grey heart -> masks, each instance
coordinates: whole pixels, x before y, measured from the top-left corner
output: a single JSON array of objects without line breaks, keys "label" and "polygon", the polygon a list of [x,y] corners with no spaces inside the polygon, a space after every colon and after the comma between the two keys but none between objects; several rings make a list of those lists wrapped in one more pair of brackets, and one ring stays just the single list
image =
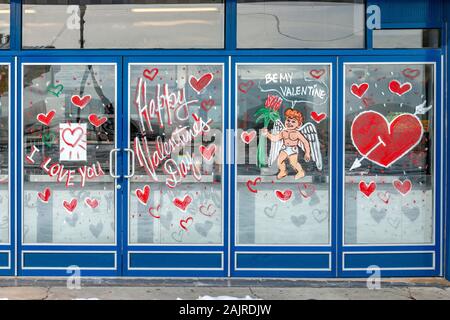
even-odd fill
[{"label": "grey heart", "polygon": [[184,234],[183,230],[181,230],[177,232],[173,232],[171,235],[172,239],[177,242],[179,243],[182,242],[183,234]]},{"label": "grey heart", "polygon": [[266,207],[264,210],[265,215],[270,218],[274,218],[275,217],[278,210],[278,204],[275,204],[270,207]]},{"label": "grey heart", "polygon": [[101,222],[99,222],[95,225],[91,224],[89,227],[89,229],[94,237],[97,238],[98,238],[103,230],[103,223]]},{"label": "grey heart", "polygon": [[370,212],[371,216],[375,222],[379,223],[378,224],[385,218],[387,214],[386,210],[382,209],[383,210],[378,210],[374,208],[372,208]]},{"label": "grey heart", "polygon": [[320,203],[320,199],[316,193],[314,193],[311,197],[311,199],[309,203],[309,206],[314,206]]},{"label": "grey heart", "polygon": [[161,225],[166,229],[169,230],[171,226],[171,222],[173,217],[172,213],[169,211],[166,215],[162,215],[159,220],[160,220]]},{"label": "grey heart", "polygon": [[206,237],[211,229],[213,225],[214,224],[210,221],[206,221],[205,223],[201,224],[197,224],[195,225],[195,229],[201,236]]},{"label": "grey heart", "polygon": [[410,208],[408,207],[402,207],[401,209],[404,215],[412,222],[414,222],[419,217],[420,213],[420,209],[417,207]]},{"label": "grey heart", "polygon": [[400,219],[398,218],[388,218],[388,221],[390,225],[396,229],[399,227],[400,223]]},{"label": "grey heart", "polygon": [[294,225],[298,227],[300,227],[304,224],[306,223],[307,217],[305,215],[302,215],[298,216],[291,216],[291,220]]},{"label": "grey heart", "polygon": [[66,216],[65,219],[65,221],[69,226],[74,227],[75,227],[78,221],[78,214],[75,212],[71,214]]},{"label": "grey heart", "polygon": [[328,211],[326,210],[322,210],[314,209],[312,213],[315,220],[319,223],[320,223],[327,219],[328,217]]}]

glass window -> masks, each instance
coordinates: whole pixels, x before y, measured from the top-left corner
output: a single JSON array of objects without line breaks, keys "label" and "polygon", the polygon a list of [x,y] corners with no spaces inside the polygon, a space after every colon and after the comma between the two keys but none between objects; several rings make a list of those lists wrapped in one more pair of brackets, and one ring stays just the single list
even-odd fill
[{"label": "glass window", "polygon": [[6,49],[10,48],[10,1],[8,0],[0,0],[0,49]]},{"label": "glass window", "polygon": [[110,175],[109,152],[115,147],[116,139],[115,109],[116,105],[116,66],[112,64],[87,65],[79,64],[24,64],[23,69],[23,95],[22,99],[23,117],[24,151],[23,220],[23,239],[25,243],[98,244],[111,244],[115,242],[115,181]]},{"label": "glass window", "polygon": [[440,29],[391,29],[387,30],[373,30],[373,48],[378,48],[440,48]]},{"label": "glass window", "polygon": [[331,66],[327,64],[274,64],[270,65],[250,64],[237,64],[237,129],[237,243],[243,245],[253,244],[294,245],[323,245],[330,243],[329,194],[329,142],[330,92]]},{"label": "glass window", "polygon": [[434,211],[433,207],[434,177],[434,156],[435,68],[433,64],[349,64],[345,65],[345,177],[345,205],[344,216],[346,244],[431,244],[434,239]]},{"label": "glass window", "polygon": [[9,173],[9,105],[10,101],[9,86],[9,65],[0,65],[0,243],[5,243],[9,242]]},{"label": "glass window", "polygon": [[131,64],[130,69],[130,146],[134,149],[136,156],[135,164],[137,172],[130,182],[129,242],[133,244],[221,244],[223,240],[222,170],[223,102],[223,92],[224,70],[222,64]]},{"label": "glass window", "polygon": [[237,9],[237,44],[239,48],[363,48],[365,44],[365,4],[364,0],[330,1],[306,1],[302,0],[292,1],[238,0]]},{"label": "glass window", "polygon": [[88,1],[54,0],[25,0],[23,7],[23,48],[55,48],[59,49],[72,48],[106,48],[224,48],[224,7],[223,0],[200,0],[192,1],[186,0],[168,1],[158,0],[108,1],[92,0]]}]

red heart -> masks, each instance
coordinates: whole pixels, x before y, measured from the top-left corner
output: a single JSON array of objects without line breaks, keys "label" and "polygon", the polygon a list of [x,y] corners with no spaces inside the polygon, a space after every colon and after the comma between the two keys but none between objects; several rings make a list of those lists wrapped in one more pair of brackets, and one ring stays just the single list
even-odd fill
[{"label": "red heart", "polygon": [[93,209],[97,208],[99,204],[99,201],[96,199],[86,198],[85,201],[86,204]]},{"label": "red heart", "polygon": [[158,74],[159,72],[160,71],[156,68],[152,68],[154,69],[145,69],[143,73],[143,76],[151,81],[153,81]]},{"label": "red heart", "polygon": [[185,211],[188,205],[192,202],[192,198],[188,195],[186,195],[183,200],[176,198],[173,201],[174,205],[183,211]]},{"label": "red heart", "polygon": [[284,191],[276,190],[275,193],[279,200],[283,201],[284,202],[288,201],[292,196],[293,193],[292,190],[286,190]]},{"label": "red heart", "polygon": [[316,189],[314,185],[305,183],[302,183],[297,186],[301,195],[306,199],[310,197],[315,193]]},{"label": "red heart", "polygon": [[312,112],[311,113],[311,118],[317,123],[319,123],[323,121],[327,116],[325,113],[322,113],[318,114],[318,113],[314,111]]},{"label": "red heart", "polygon": [[211,144],[207,147],[203,145],[202,144],[199,148],[200,153],[201,153],[203,158],[207,161],[210,161],[214,155],[216,151],[216,146],[215,144]]},{"label": "red heart", "polygon": [[388,204],[390,199],[390,194],[387,192],[379,192],[378,194],[378,198],[384,202],[386,204]]},{"label": "red heart", "polygon": [[403,181],[403,182],[399,180],[394,180],[393,183],[394,187],[404,196],[406,196],[412,189],[412,182],[408,179],[407,179]]},{"label": "red heart", "polygon": [[367,83],[363,83],[359,85],[355,84],[354,83],[351,87],[351,93],[360,99],[362,98],[369,88],[369,84]]},{"label": "red heart", "polygon": [[75,209],[77,205],[77,199],[73,199],[69,202],[65,200],[63,201],[63,205],[66,210],[70,213],[72,213]]},{"label": "red heart", "polygon": [[49,126],[56,113],[56,111],[55,110],[51,110],[46,114],[41,113],[37,115],[37,120],[41,123],[47,126]]},{"label": "red heart", "polygon": [[248,180],[246,184],[249,191],[253,193],[257,193],[259,191],[253,188],[249,185],[256,186],[256,184],[262,181],[262,179],[258,177],[259,178],[257,178],[253,180]]},{"label": "red heart", "polygon": [[362,193],[368,198],[370,197],[372,193],[376,190],[376,183],[373,181],[368,184],[368,185],[363,181],[362,180],[359,184],[359,188]]},{"label": "red heart", "polygon": [[209,100],[203,100],[201,103],[201,108],[206,112],[208,112],[215,104],[215,100],[211,99],[207,99]]},{"label": "red heart", "polygon": [[325,73],[326,72],[325,69],[321,69],[319,70],[313,69],[315,70],[311,70],[310,73],[311,76],[316,79],[320,79]]},{"label": "red heart", "polygon": [[71,98],[72,103],[77,107],[81,109],[83,109],[91,100],[91,95],[88,95],[81,97],[78,95],[73,95]]},{"label": "red heart", "polygon": [[[64,129],[61,134],[63,140],[67,145],[72,147],[72,148],[76,147],[84,135],[84,131],[81,127],[77,127],[73,129],[69,128]],[[76,133],[79,132],[77,136]]]},{"label": "red heart", "polygon": [[97,127],[101,126],[103,124],[107,121],[107,117],[104,117],[100,118],[95,114],[90,114],[88,118],[90,123],[94,126]]},{"label": "red heart", "polygon": [[199,95],[204,88],[205,88],[212,82],[213,78],[213,74],[212,73],[208,73],[204,75],[199,79],[195,78],[194,76],[190,76],[189,82],[192,88],[193,88]]},{"label": "red heart", "polygon": [[150,186],[146,185],[145,185],[143,189],[136,189],[135,192],[136,196],[137,196],[139,201],[144,205],[146,205],[148,201],[150,193]]},{"label": "red heart", "polygon": [[241,135],[241,140],[246,144],[250,144],[250,143],[256,136],[256,131],[246,132],[245,130]]},{"label": "red heart", "polygon": [[389,84],[389,90],[393,93],[399,95],[397,96],[401,96],[405,94],[411,90],[412,89],[412,85],[409,82],[402,84],[398,81],[396,80],[392,80]]},{"label": "red heart", "polygon": [[38,195],[38,196],[41,200],[42,202],[47,203],[48,203],[49,199],[51,195],[51,192],[49,188],[45,188],[43,193],[39,192]]},{"label": "red heart", "polygon": [[152,207],[150,207],[148,211],[149,211],[149,214],[155,218],[159,219],[162,216],[154,214],[153,211],[154,210],[156,209],[157,212],[159,212],[161,205],[158,205],[156,208]]},{"label": "red heart", "polygon": [[249,81],[239,84],[238,89],[241,92],[245,94],[249,93],[248,92],[254,85],[255,84],[254,81],[250,80]]},{"label": "red heart", "polygon": [[397,116],[390,124],[384,116],[374,111],[366,111],[358,115],[354,120],[351,129],[351,133],[353,144],[359,153],[374,163],[386,168],[401,158],[416,146],[420,142],[423,132],[422,124],[417,117],[411,114],[402,114]]},{"label": "red heart", "polygon": [[180,220],[180,225],[184,230],[188,231],[187,226],[190,223],[188,222],[192,222],[193,220],[193,218],[192,217],[188,217],[188,218]]},{"label": "red heart", "polygon": [[407,68],[403,70],[402,73],[405,77],[410,79],[413,80],[419,76],[420,74],[420,70],[416,69]]}]

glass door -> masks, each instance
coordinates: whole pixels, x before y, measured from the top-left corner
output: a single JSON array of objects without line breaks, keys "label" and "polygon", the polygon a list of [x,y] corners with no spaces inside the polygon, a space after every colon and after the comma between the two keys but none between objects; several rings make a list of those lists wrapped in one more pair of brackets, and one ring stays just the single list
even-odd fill
[{"label": "glass door", "polygon": [[20,168],[18,188],[20,228],[18,233],[19,245],[19,275],[67,275],[69,269],[79,269],[82,275],[120,275],[121,257],[117,252],[120,239],[117,235],[120,227],[117,213],[120,207],[120,138],[121,134],[118,122],[121,109],[117,94],[120,65],[117,60],[86,59],[82,61],[74,58],[25,58],[21,61],[19,79],[20,87],[19,128],[18,161]]},{"label": "glass door", "polygon": [[227,180],[226,152],[227,102],[225,91],[227,80],[225,59],[212,59],[171,59],[143,58],[127,60],[128,87],[127,110],[128,117],[124,117],[128,156],[123,167],[127,175],[124,212],[125,230],[124,274],[134,276],[226,276],[227,262],[227,194],[226,190]]},{"label": "glass door", "polygon": [[340,144],[341,185],[340,189],[340,211],[343,215],[339,227],[340,253],[338,257],[340,276],[367,276],[368,269],[379,269],[382,276],[437,276],[441,273],[442,197],[442,129],[441,56],[430,54],[426,56],[394,57],[350,57],[342,60],[341,68],[342,92],[339,123],[343,138]]}]

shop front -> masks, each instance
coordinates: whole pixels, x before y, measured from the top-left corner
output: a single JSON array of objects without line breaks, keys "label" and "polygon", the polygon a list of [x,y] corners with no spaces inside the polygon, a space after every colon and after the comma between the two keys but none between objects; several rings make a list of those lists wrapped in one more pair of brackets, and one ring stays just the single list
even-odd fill
[{"label": "shop front", "polygon": [[[381,276],[442,277],[446,272],[447,157],[446,12],[450,12],[446,1],[219,1],[60,1],[17,0],[0,2],[1,49],[0,54],[0,276],[65,276],[78,268],[82,276],[302,278],[366,277],[379,269]],[[372,28],[369,21],[381,22],[381,28]]]}]

